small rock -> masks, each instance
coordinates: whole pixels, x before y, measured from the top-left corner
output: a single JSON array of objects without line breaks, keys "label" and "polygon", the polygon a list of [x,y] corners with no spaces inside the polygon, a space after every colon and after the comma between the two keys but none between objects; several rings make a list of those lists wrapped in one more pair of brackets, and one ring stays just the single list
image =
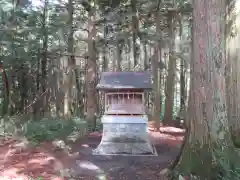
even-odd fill
[{"label": "small rock", "polygon": [[31,147],[30,143],[27,141],[22,141],[24,142],[17,143],[11,146],[12,149],[13,147],[16,151],[16,153],[19,153],[24,151]]},{"label": "small rock", "polygon": [[162,170],[161,170],[159,174],[162,175],[169,175],[170,171],[170,170],[166,168]]},{"label": "small rock", "polygon": [[177,180],[185,180],[185,178],[183,176],[179,175],[179,179]]},{"label": "small rock", "polygon": [[70,178],[71,176],[71,170],[69,169],[64,169],[60,171],[62,177],[66,177]]},{"label": "small rock", "polygon": [[54,146],[55,150],[65,149],[66,147],[66,145],[64,141],[62,140],[56,140],[52,142],[53,146]]}]

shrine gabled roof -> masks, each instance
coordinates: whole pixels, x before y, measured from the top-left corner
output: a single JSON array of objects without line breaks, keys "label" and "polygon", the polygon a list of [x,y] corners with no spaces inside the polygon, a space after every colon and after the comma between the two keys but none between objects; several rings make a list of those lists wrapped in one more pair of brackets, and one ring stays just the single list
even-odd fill
[{"label": "shrine gabled roof", "polygon": [[145,72],[102,72],[100,75],[100,81],[98,85],[97,84],[97,89],[103,90],[120,89],[152,89],[151,76],[149,72],[143,71]]}]

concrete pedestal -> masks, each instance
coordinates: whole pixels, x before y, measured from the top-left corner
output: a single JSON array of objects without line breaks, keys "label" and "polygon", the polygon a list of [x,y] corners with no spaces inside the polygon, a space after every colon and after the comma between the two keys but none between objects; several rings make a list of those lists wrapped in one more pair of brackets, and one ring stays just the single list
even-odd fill
[{"label": "concrete pedestal", "polygon": [[149,139],[147,131],[147,116],[143,115],[135,116],[127,116],[109,115],[105,115],[102,117],[103,129],[103,133],[101,141],[97,148],[93,152],[94,155],[116,155],[120,154],[137,155],[155,155],[154,149]]}]

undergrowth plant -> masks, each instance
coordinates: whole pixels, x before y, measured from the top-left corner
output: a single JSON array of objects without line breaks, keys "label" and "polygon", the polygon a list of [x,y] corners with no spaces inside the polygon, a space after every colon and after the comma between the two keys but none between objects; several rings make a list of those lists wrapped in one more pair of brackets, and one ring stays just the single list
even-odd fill
[{"label": "undergrowth plant", "polygon": [[87,129],[85,120],[77,117],[73,117],[70,119],[48,118],[43,118],[39,120],[25,120],[20,123],[18,122],[20,118],[16,117],[9,117],[7,118],[1,119],[0,128],[0,135],[4,137],[15,136],[20,137],[18,136],[24,137],[29,141],[35,144],[38,144],[43,141],[54,141],[52,140],[60,139],[64,140],[66,139],[73,134],[76,136],[84,136],[86,133]]},{"label": "undergrowth plant", "polygon": [[75,131],[84,134],[86,128],[86,124],[84,120],[78,118],[74,118],[69,120],[61,119],[50,119],[46,118],[39,121],[29,121],[25,126],[23,129],[23,133],[24,137],[25,137],[32,142],[37,143],[39,143],[43,141],[52,141],[56,139],[65,139]]},{"label": "undergrowth plant", "polygon": [[72,132],[74,127],[74,123],[71,121],[56,120],[50,119],[43,119],[45,120],[35,121],[31,121],[26,124],[24,128],[23,135],[30,141],[38,143],[42,141],[49,141],[53,140],[57,138],[62,138],[68,135]]}]

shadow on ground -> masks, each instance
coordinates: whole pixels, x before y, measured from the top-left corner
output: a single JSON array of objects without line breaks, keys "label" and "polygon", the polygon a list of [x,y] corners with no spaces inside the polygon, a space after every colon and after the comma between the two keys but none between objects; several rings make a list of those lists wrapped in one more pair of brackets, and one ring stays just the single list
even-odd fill
[{"label": "shadow on ground", "polygon": [[75,179],[94,180],[98,179],[129,180],[135,179],[136,180],[154,180],[159,179],[160,175],[159,173],[161,169],[166,168],[174,160],[180,149],[183,138],[183,132],[181,131],[174,135],[166,132],[171,131],[180,131],[179,129],[173,128],[166,128],[165,126],[164,133],[154,132],[149,132],[152,141],[155,145],[159,156],[92,156],[92,150],[97,147],[101,139],[101,133],[96,132],[83,139],[79,139],[74,143],[69,144],[71,147],[71,151],[58,150],[53,147],[52,143],[43,143],[38,147],[16,148],[19,142],[15,140],[8,140],[0,144],[0,177],[5,176],[23,178],[24,180],[28,177],[34,177],[32,178],[42,177],[47,180],[68,179],[71,177]]}]

